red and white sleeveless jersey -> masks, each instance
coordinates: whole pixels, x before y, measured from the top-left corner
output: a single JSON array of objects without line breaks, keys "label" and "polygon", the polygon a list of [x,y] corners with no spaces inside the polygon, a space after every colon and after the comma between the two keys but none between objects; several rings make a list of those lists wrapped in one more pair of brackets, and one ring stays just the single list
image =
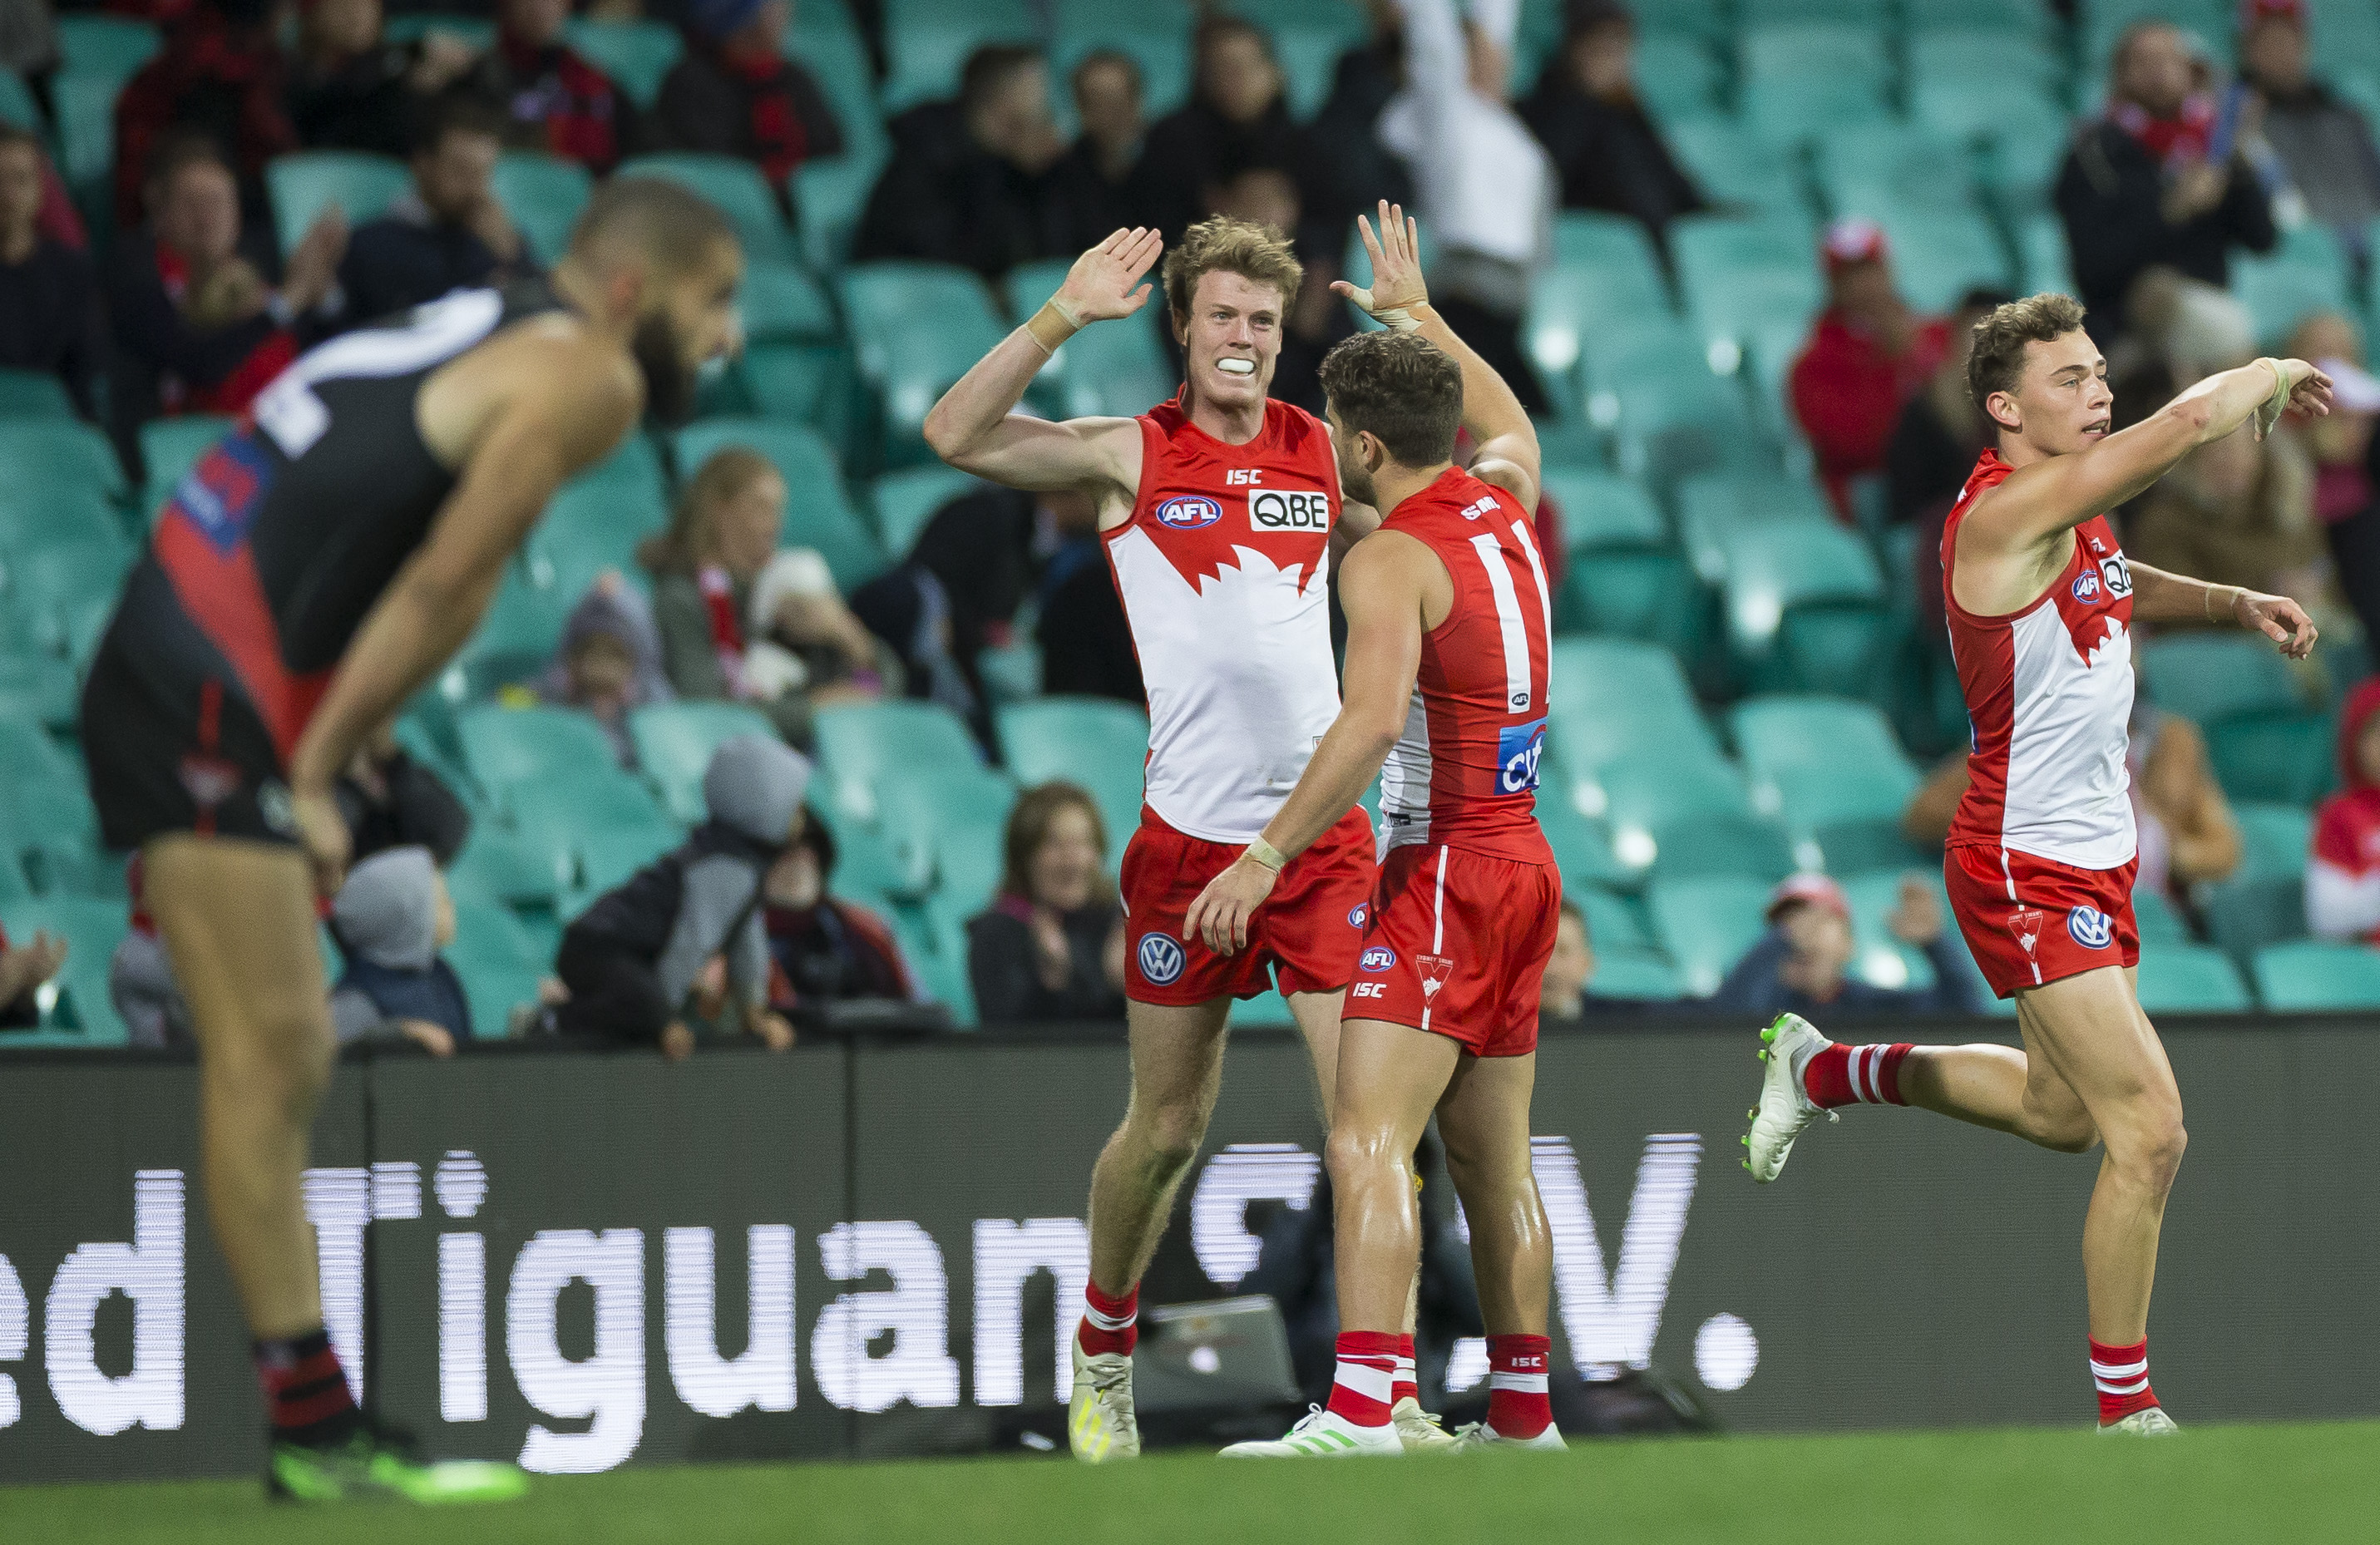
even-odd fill
[{"label": "red and white sleeveless jersey", "polygon": [[1340,706],[1328,614],[1329,536],[1340,508],[1336,467],[1328,430],[1318,420],[1292,405],[1268,400],[1262,430],[1245,445],[1228,444],[1196,427],[1179,397],[1139,417],[1144,457],[1138,494],[1128,522],[1105,533],[1105,543],[1148,689],[1151,724],[1145,800],[1164,821],[1196,839],[1242,844],[1258,835],[1295,785]]},{"label": "red and white sleeveless jersey", "polygon": [[2089,870],[2115,870],[2134,858],[2137,848],[2125,758],[2134,687],[2131,640],[2131,578],[2107,517],[2096,515],[2072,529],[2070,559],[2043,597],[2020,612],[2001,616],[1977,615],[1961,608],[1952,587],[1957,534],[1974,500],[2013,470],[1987,449],[1947,518],[1940,553],[1950,640],[1971,721],[1970,784],[1951,822],[1949,843],[1991,845]]},{"label": "red and white sleeveless jersey", "polygon": [[1381,526],[1426,543],[1453,580],[1453,603],[1443,622],[1425,635],[1406,729],[1382,768],[1382,851],[1410,844],[1432,843],[1525,863],[1553,861],[1533,812],[1545,739],[1551,626],[1549,589],[1529,516],[1511,494],[1454,468],[1399,505]]}]

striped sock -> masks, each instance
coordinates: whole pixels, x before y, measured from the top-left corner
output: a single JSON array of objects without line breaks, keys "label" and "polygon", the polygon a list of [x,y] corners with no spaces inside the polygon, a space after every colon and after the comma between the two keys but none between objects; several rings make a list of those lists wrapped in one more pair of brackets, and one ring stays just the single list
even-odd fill
[{"label": "striped sock", "polygon": [[1390,1420],[1390,1400],[1401,1338],[1394,1332],[1342,1332],[1336,1341],[1336,1372],[1328,1408],[1354,1425],[1379,1428]]},{"label": "striped sock", "polygon": [[1804,1090],[1815,1104],[1827,1110],[1859,1102],[1905,1104],[1899,1085],[1899,1068],[1912,1049],[1912,1043],[1873,1044],[1855,1046],[1829,1043],[1810,1056],[1800,1072]]},{"label": "striped sock", "polygon": [[1094,1283],[1086,1283],[1086,1310],[1078,1335],[1082,1350],[1087,1355],[1132,1355],[1136,1344],[1137,1283],[1133,1283],[1123,1294],[1111,1297]]},{"label": "striped sock", "polygon": [[2109,1425],[2137,1412],[2159,1405],[2148,1378],[2145,1338],[2131,1346],[2109,1346],[2093,1340],[2089,1341],[2091,1370],[2097,1395],[2100,1425]]},{"label": "striped sock", "polygon": [[253,1344],[253,1355],[269,1410],[273,1440],[322,1447],[339,1442],[354,1431],[360,1420],[344,1370],[324,1329],[291,1338],[261,1340]]},{"label": "striped sock", "polygon": [[1391,1406],[1407,1398],[1418,1399],[1414,1335],[1408,1333],[1400,1335],[1390,1398]]},{"label": "striped sock", "polygon": [[1551,1421],[1548,1390],[1549,1338],[1542,1335],[1509,1334],[1488,1337],[1490,1375],[1490,1393],[1488,1425],[1501,1436],[1515,1439],[1536,1438]]}]

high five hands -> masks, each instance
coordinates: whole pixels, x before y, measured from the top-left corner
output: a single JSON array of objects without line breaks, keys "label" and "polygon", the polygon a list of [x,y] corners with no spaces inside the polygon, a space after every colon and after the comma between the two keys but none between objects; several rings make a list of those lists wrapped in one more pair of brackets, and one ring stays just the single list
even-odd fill
[{"label": "high five hands", "polygon": [[1357,215],[1357,231],[1372,264],[1372,285],[1366,289],[1343,279],[1332,282],[1333,292],[1350,300],[1377,320],[1403,331],[1420,325],[1410,313],[1428,301],[1427,292],[1419,261],[1418,225],[1400,206],[1384,200],[1378,203],[1378,228],[1377,236],[1369,219]]},{"label": "high five hands", "polygon": [[1163,252],[1161,233],[1152,228],[1120,229],[1076,259],[1052,300],[1075,326],[1133,315],[1146,304],[1153,286],[1140,283]]}]

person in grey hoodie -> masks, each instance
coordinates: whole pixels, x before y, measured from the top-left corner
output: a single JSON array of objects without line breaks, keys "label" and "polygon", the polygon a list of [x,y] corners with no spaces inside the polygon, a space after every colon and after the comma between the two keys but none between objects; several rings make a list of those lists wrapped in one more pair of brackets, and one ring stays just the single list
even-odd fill
[{"label": "person in grey hoodie", "polygon": [[771,958],[762,916],[765,872],[801,831],[811,762],[773,737],[749,734],[724,741],[715,751],[703,781],[709,819],[682,845],[597,899],[564,933],[554,968],[570,995],[553,1013],[558,1032],[621,1042],[656,1044],[672,1060],[686,1055],[694,1045],[688,1011],[717,1018],[711,972],[723,968],[726,993],[744,1029],[775,1051],[793,1045],[793,1027],[767,1007]]},{"label": "person in grey hoodie", "polygon": [[455,937],[455,913],[451,898],[427,848],[403,845],[374,855],[353,868],[334,903],[331,928],[347,965],[333,991],[330,1004],[334,1029],[341,1043],[369,1039],[408,1040],[439,1056],[452,1055],[457,1042],[473,1038],[468,1002],[457,974],[437,954]]},{"label": "person in grey hoodie", "polygon": [[673,700],[675,695],[662,668],[661,643],[649,602],[615,570],[605,570],[590,585],[568,615],[559,649],[536,683],[536,694],[544,702],[580,709],[594,718],[606,736],[622,768],[635,771],[638,755],[628,727],[628,715],[637,709]]}]

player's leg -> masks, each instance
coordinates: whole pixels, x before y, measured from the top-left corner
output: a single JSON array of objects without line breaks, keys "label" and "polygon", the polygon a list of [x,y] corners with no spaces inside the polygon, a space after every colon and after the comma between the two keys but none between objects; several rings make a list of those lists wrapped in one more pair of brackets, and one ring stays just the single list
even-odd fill
[{"label": "player's leg", "polygon": [[1529,1114],[1535,1071],[1535,1052],[1521,1056],[1463,1057],[1438,1110],[1449,1170],[1470,1223],[1474,1262],[1490,1359],[1491,1387],[1488,1419],[1471,1440],[1553,1449],[1564,1446],[1551,1423],[1548,1389],[1549,1345],[1548,1328],[1552,1261],[1549,1229],[1531,1166]]},{"label": "player's leg", "polygon": [[1331,991],[1291,992],[1284,995],[1293,1019],[1306,1045],[1313,1063],[1320,1113],[1326,1131],[1330,1127],[1337,1082],[1344,988]]}]

